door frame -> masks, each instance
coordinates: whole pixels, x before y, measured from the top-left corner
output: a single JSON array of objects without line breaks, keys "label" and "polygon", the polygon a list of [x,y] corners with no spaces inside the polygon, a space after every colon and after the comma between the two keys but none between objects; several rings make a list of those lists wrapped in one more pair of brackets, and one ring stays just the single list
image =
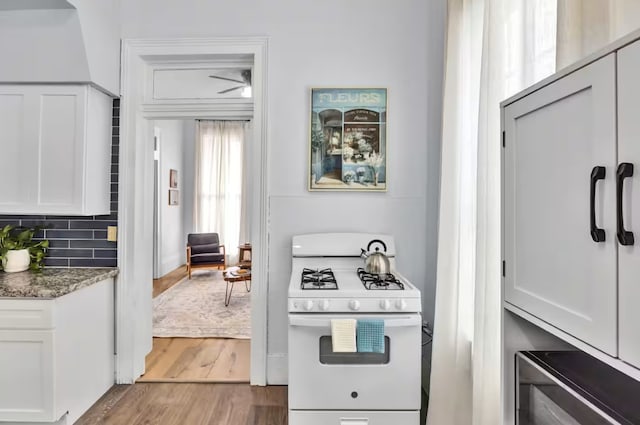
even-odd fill
[{"label": "door frame", "polygon": [[267,37],[221,37],[217,38],[171,39],[125,39],[122,44],[120,123],[118,261],[119,273],[116,286],[116,383],[133,383],[145,371],[145,356],[151,350],[152,336],[151,321],[152,309],[153,195],[152,191],[153,157],[150,141],[153,136],[153,127],[149,120],[161,118],[169,119],[204,118],[223,115],[234,116],[247,107],[240,104],[235,112],[216,102],[177,102],[170,105],[149,103],[149,89],[153,82],[152,65],[194,61],[194,57],[214,62],[216,55],[249,55],[253,56],[252,89],[253,94],[252,149],[248,165],[251,170],[251,241],[253,246],[252,271],[254,284],[251,299],[251,385],[266,385],[267,345],[267,307],[268,173],[267,88]]},{"label": "door frame", "polygon": [[161,263],[160,259],[161,255],[162,238],[161,227],[161,198],[161,179],[160,172],[161,168],[160,153],[160,146],[161,132],[160,128],[154,126],[153,132],[154,146],[154,235],[154,242],[153,255],[154,253],[153,265],[154,269],[153,274],[153,278],[156,279],[161,277]]}]

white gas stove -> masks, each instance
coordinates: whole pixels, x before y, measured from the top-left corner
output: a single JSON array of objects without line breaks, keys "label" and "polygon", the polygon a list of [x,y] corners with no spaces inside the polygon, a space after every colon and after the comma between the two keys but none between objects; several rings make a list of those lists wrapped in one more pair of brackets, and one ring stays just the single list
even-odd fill
[{"label": "white gas stove", "polygon": [[[292,242],[292,271],[288,294],[289,328],[289,424],[382,425],[393,424],[417,425],[419,421],[421,366],[421,303],[419,290],[396,270],[394,240],[390,235],[350,233],[326,233],[294,236]],[[346,319],[375,319],[384,321],[384,336],[385,348],[383,353],[358,352],[338,353],[332,351],[331,320]],[[364,272],[364,259],[360,257],[361,249],[368,249],[372,244],[381,246],[390,263],[391,273],[382,275]]]}]

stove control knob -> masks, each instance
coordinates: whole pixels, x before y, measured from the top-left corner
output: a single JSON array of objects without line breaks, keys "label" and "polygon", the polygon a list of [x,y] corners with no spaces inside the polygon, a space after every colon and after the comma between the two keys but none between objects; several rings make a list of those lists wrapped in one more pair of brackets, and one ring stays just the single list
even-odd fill
[{"label": "stove control knob", "polygon": [[305,300],[302,306],[304,310],[308,311],[312,310],[313,306],[313,301],[309,300]]},{"label": "stove control knob", "polygon": [[328,310],[330,305],[328,300],[321,300],[319,303],[319,309],[323,311],[327,311]]},{"label": "stove control knob", "polygon": [[355,311],[360,309],[360,301],[356,300],[350,300],[349,303],[349,307],[350,309]]},{"label": "stove control knob", "polygon": [[391,302],[388,300],[381,300],[380,303],[380,308],[383,310],[389,310],[391,307]]},{"label": "stove control knob", "polygon": [[404,310],[407,308],[407,304],[406,300],[402,299],[398,299],[396,303],[396,308],[399,310]]}]

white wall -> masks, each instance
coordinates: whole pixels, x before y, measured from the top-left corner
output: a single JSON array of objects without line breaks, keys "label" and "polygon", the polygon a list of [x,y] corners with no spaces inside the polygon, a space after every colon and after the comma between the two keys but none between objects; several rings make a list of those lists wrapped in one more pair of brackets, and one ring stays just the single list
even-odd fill
[{"label": "white wall", "polygon": [[[184,198],[183,193],[186,186],[183,180],[184,171],[183,164],[183,121],[175,120],[157,120],[154,125],[160,129],[160,141],[159,145],[160,155],[160,204],[159,215],[161,232],[158,238],[159,243],[160,275],[165,275],[185,263],[184,209]],[[170,169],[178,170],[178,177],[179,205],[169,205],[168,201],[169,191],[169,179]]]},{"label": "white wall", "polygon": [[426,186],[426,230],[425,237],[427,254],[425,258],[426,268],[425,285],[423,289],[423,318],[433,326],[435,302],[438,230],[441,158],[441,141],[445,44],[445,32],[442,24],[446,21],[447,8],[446,1],[428,1],[427,35],[426,50],[429,65],[427,83],[427,108],[426,112],[427,126],[427,162],[426,166],[429,171]]},{"label": "white wall", "polygon": [[[430,320],[433,310],[435,270],[435,224],[437,220],[437,190],[439,178],[439,99],[442,83],[442,55],[439,47],[444,29],[443,9],[445,0],[407,0],[400,2],[361,0],[328,0],[319,3],[308,0],[243,0],[235,2],[186,0],[181,2],[149,0],[129,0],[122,3],[122,38],[195,37],[265,35],[269,37],[268,63],[269,197],[268,349],[269,355],[268,383],[286,383],[287,324],[286,319],[286,302],[291,262],[290,243],[292,235],[299,233],[334,231],[358,231],[391,233],[396,237],[398,269],[424,291],[426,319]],[[309,114],[308,110],[310,87],[388,87],[388,193],[311,193],[307,191]]]}]

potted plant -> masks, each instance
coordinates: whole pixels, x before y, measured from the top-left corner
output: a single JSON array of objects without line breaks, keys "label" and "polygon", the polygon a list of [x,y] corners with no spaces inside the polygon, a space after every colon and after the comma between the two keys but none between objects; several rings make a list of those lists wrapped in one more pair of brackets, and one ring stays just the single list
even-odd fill
[{"label": "potted plant", "polygon": [[34,241],[33,238],[39,227],[34,228],[16,227],[11,225],[7,225],[0,230],[0,250],[1,268],[6,272],[17,272],[29,269],[37,272],[41,271],[44,266],[43,261],[49,245],[49,240],[42,240]]}]

